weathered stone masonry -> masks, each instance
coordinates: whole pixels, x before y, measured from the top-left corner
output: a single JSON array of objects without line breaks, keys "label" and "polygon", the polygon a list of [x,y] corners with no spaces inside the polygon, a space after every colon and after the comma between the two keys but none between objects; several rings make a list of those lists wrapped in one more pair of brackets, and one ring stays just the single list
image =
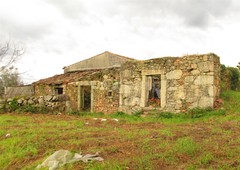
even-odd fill
[{"label": "weathered stone masonry", "polygon": [[[168,57],[152,59],[143,61],[135,60],[129,60],[116,67],[103,69],[90,69],[67,72],[63,74],[44,79],[34,83],[35,96],[58,95],[65,95],[67,100],[63,100],[65,108],[61,110],[75,110],[96,112],[111,113],[122,111],[128,113],[132,113],[143,110],[156,109],[160,111],[180,112],[192,108],[199,107],[203,108],[208,107],[214,107],[214,103],[219,96],[220,90],[220,64],[219,57],[212,53],[203,55],[190,55],[182,57]],[[98,59],[96,55],[93,59]],[[89,63],[91,67],[93,65]]]},{"label": "weathered stone masonry", "polygon": [[[66,101],[66,105],[65,109],[66,111],[75,110],[97,112],[112,113],[118,111],[119,104],[119,100],[120,74],[119,76],[120,71],[119,68],[109,68],[111,69],[96,70],[75,72],[71,73],[66,73],[62,75],[58,75],[50,78],[41,80],[35,83],[34,82],[35,90],[35,96],[44,96],[48,94],[56,95],[55,86],[63,88],[63,94],[68,96],[69,101]],[[89,105],[85,103],[89,101]],[[71,76],[71,79],[68,77]]]},{"label": "weathered stone masonry", "polygon": [[147,79],[155,75],[159,76],[161,84],[160,95],[161,93],[160,104],[155,108],[160,108],[160,110],[166,111],[177,112],[184,111],[189,108],[202,107],[214,107],[214,101],[219,97],[220,85],[220,65],[219,58],[214,54],[208,54],[206,55],[194,55],[177,58],[170,57],[153,59],[145,61],[137,61],[127,62],[122,66],[120,88],[120,110],[127,112],[131,111],[132,112],[148,107],[147,104]]}]

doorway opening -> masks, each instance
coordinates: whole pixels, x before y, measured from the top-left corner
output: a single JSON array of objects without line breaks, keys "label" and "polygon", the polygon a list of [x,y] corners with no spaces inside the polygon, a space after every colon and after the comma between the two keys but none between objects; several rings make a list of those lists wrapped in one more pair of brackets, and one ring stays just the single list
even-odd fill
[{"label": "doorway opening", "polygon": [[148,75],[147,78],[147,89],[146,87],[147,93],[146,93],[147,95],[147,106],[152,107],[161,107],[161,75],[159,74],[155,75]]},{"label": "doorway opening", "polygon": [[80,109],[83,111],[89,111],[90,113],[91,109],[91,86],[81,86],[81,100]]}]

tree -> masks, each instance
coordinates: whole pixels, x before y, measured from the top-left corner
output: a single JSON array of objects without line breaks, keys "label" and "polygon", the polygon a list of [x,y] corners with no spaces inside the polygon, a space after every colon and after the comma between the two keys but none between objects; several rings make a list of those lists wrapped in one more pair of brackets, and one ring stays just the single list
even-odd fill
[{"label": "tree", "polygon": [[236,90],[234,91],[240,90],[240,73],[238,68],[232,67],[226,67],[225,65],[221,65],[221,87],[223,91],[230,90]]},{"label": "tree", "polygon": [[4,92],[4,87],[11,86],[16,86],[22,84],[22,82],[18,72],[18,70],[19,69],[15,68],[15,64],[21,59],[21,57],[24,53],[24,49],[20,46],[8,42],[4,44],[5,45],[0,44],[0,96],[2,96]]},{"label": "tree", "polygon": [[240,71],[240,61],[237,66]]}]

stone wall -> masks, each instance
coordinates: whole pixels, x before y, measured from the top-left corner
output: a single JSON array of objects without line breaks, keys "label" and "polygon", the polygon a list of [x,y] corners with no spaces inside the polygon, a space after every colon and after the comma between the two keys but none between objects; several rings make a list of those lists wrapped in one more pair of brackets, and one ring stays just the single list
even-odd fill
[{"label": "stone wall", "polygon": [[36,108],[46,108],[50,111],[59,111],[64,112],[70,110],[68,109],[66,104],[69,100],[69,97],[65,95],[48,95],[44,96],[34,96],[9,98],[4,100],[1,100],[0,104],[2,110],[3,108],[7,109],[9,108],[8,105],[10,106],[13,101],[15,100],[17,104],[17,106],[14,103],[14,107],[17,107],[16,109],[22,110],[21,109],[21,107],[24,108],[24,106],[28,106],[30,105]]},{"label": "stone wall", "polygon": [[78,110],[78,91],[76,83],[67,83],[69,84],[65,84],[64,87],[64,94],[68,96],[69,100],[66,102],[67,108],[70,108],[67,110]]},{"label": "stone wall", "polygon": [[205,55],[192,55],[179,58],[175,57],[170,57],[160,58],[137,62],[128,62],[122,67],[121,76],[120,101],[120,110],[127,112],[132,112],[143,109],[147,107],[146,100],[147,93],[146,90],[146,80],[148,76],[157,75],[161,76],[161,105],[156,108],[164,111],[179,112],[190,108],[201,107],[203,108],[208,107],[214,107],[214,101],[219,97],[220,85],[220,66],[219,57],[214,54],[207,54]]},{"label": "stone wall", "polygon": [[[83,96],[82,91],[83,87],[87,86],[91,87],[91,107],[88,111],[97,112],[112,113],[118,111],[119,104],[120,70],[119,68],[113,68],[109,69],[104,69],[100,71],[88,74],[82,77],[78,77],[78,80],[71,82],[60,84],[57,86],[63,88],[63,94],[67,96],[69,100],[66,103],[66,107],[74,111],[78,110],[81,111],[87,111],[83,110],[82,105],[83,101],[82,96]],[[45,84],[35,84],[35,96],[55,95],[54,89],[56,85],[50,81]],[[61,79],[61,77],[58,78]]]},{"label": "stone wall", "polygon": [[109,113],[113,113],[118,111],[119,103],[119,89],[120,85],[119,80],[119,76],[114,78],[114,80],[111,76],[107,75],[104,75],[104,79],[102,82],[98,82],[94,87],[93,85],[93,111],[98,112]]},{"label": "stone wall", "polygon": [[9,98],[17,96],[19,97],[20,96],[32,96],[34,93],[34,87],[31,85],[25,85],[27,86],[23,86],[9,87],[5,87],[4,92],[4,94],[5,98]]},{"label": "stone wall", "polygon": [[[70,108],[72,110],[82,110],[84,90],[86,86],[89,88],[91,103],[90,111],[95,112],[113,113],[117,111],[122,111],[127,113],[131,113],[146,109],[156,109],[161,111],[180,112],[185,111],[192,108],[199,107],[203,108],[208,107],[214,107],[214,103],[219,96],[220,90],[220,64],[219,57],[211,53],[212,54],[198,55],[190,55],[182,57],[167,57],[141,61],[136,61],[132,60],[125,63],[119,68],[115,68],[92,71],[88,73],[77,73],[75,78],[56,85],[63,87],[64,94],[70,99],[66,103],[66,108]],[[38,96],[53,95],[55,86],[53,79],[49,78],[46,84],[35,84],[35,95]],[[157,78],[159,79],[159,91],[160,99],[151,104],[149,89],[154,82],[152,81]],[[60,75],[56,78],[61,81],[61,77],[68,78],[67,74]]]},{"label": "stone wall", "polygon": [[34,86],[35,91],[34,95],[37,96],[52,95],[54,94],[53,86],[52,85],[44,84],[39,84]]}]

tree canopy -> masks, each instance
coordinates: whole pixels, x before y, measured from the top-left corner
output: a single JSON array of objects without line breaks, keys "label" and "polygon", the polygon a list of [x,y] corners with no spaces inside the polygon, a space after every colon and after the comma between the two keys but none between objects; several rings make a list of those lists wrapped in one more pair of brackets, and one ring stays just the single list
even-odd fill
[{"label": "tree canopy", "polygon": [[240,77],[239,66],[238,68],[236,67],[226,67],[225,65],[221,65],[221,81],[222,85],[221,83],[222,89],[223,91],[228,90],[233,90],[237,91],[240,90]]},{"label": "tree canopy", "polygon": [[22,84],[21,78],[20,78],[18,70],[15,66],[15,65],[21,58],[25,51],[24,50],[21,46],[8,42],[7,43],[1,44],[0,45],[0,95],[1,97],[4,93],[4,87],[11,86],[17,86],[21,84]]}]

